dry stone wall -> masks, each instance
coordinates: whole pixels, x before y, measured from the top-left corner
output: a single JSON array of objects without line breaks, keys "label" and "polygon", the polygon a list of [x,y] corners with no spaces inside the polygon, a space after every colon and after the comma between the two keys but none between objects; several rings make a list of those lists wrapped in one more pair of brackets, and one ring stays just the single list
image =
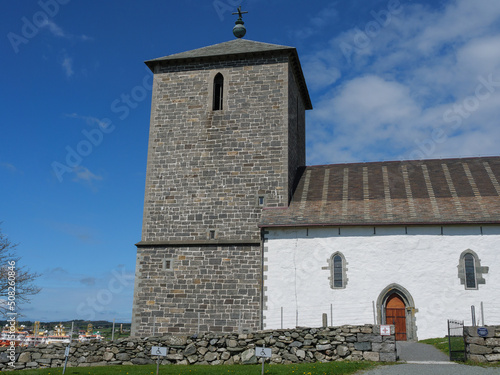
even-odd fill
[{"label": "dry stone wall", "polygon": [[[169,347],[168,355],[160,362],[164,365],[173,364],[185,365],[200,364],[254,364],[259,361],[255,356],[255,347],[265,346],[272,349],[271,363],[280,364],[335,361],[339,360],[374,361],[396,361],[395,335],[381,337],[379,326],[365,325],[322,328],[299,328],[291,330],[278,330],[255,333],[216,334],[212,333],[203,334],[198,337],[174,336],[123,339],[112,342],[99,342],[79,343],[71,345],[68,367],[84,367],[114,365],[139,365],[155,363],[157,358],[151,356],[151,346]],[[29,348],[17,348],[15,369],[22,369],[52,367],[61,367],[64,362],[65,347],[61,344],[50,344]],[[10,370],[6,348],[0,348],[0,371]]]},{"label": "dry stone wall", "polygon": [[500,326],[486,326],[487,332],[486,336],[481,337],[478,332],[478,327],[464,327],[464,333],[466,346],[467,358],[473,361],[480,362],[500,362]]}]

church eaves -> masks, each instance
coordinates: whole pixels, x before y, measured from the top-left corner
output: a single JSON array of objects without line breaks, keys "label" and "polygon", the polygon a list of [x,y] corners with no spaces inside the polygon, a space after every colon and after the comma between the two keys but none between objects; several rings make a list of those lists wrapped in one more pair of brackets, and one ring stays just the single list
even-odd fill
[{"label": "church eaves", "polygon": [[341,164],[304,167],[292,200],[287,209],[264,209],[259,227],[301,226],[392,225],[486,224],[500,224],[500,157],[470,158]]}]

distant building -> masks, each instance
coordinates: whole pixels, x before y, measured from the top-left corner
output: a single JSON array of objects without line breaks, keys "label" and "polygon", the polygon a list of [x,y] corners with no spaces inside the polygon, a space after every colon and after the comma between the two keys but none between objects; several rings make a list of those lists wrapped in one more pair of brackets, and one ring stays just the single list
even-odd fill
[{"label": "distant building", "polygon": [[142,237],[138,249],[131,335],[145,336],[154,333],[195,333],[199,331],[229,332],[298,326],[320,326],[323,312],[332,324],[394,323],[400,340],[445,336],[447,318],[470,320],[471,304],[478,308],[484,301],[484,319],[487,324],[500,324],[500,269],[500,157],[393,162],[360,163],[305,167],[305,110],[313,109],[295,48],[240,39],[145,62],[154,73],[154,78]]}]

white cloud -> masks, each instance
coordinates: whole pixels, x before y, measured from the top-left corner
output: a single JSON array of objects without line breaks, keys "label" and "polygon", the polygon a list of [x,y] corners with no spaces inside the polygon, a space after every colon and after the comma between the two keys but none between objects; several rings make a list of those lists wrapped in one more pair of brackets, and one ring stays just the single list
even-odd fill
[{"label": "white cloud", "polygon": [[318,89],[334,84],[341,76],[340,70],[336,67],[331,65],[328,61],[322,60],[317,56],[304,60],[304,73],[307,78],[307,82],[309,87],[313,89]]},{"label": "white cloud", "polygon": [[[495,1],[473,2],[457,0],[437,9],[420,5],[407,4],[403,6],[403,12],[395,16],[363,45],[354,45],[355,38],[362,31],[363,25],[348,30],[333,38],[327,46],[305,58],[305,62],[313,62],[305,69],[312,90],[321,90],[324,94],[321,100],[313,104],[315,108],[308,116],[308,164],[348,161],[375,160],[394,158],[446,157],[497,153],[500,136],[497,118],[500,105],[500,84],[494,84],[490,89],[481,88],[482,99],[477,99],[476,90],[482,77],[500,83],[500,9]],[[445,121],[445,114],[451,110],[456,117],[454,123],[460,122],[459,128],[453,127],[453,121]],[[349,57],[342,53],[341,43],[349,43],[353,48]],[[328,67],[338,67],[338,75],[334,81]]]},{"label": "white cloud", "polygon": [[329,5],[313,16],[308,17],[308,25],[301,28],[295,29],[291,31],[290,30],[291,38],[297,41],[304,40],[314,35],[333,22],[338,18],[338,12],[335,8],[335,3]]},{"label": "white cloud", "polygon": [[0,166],[5,169],[10,171],[11,172],[16,172],[17,170],[17,169],[13,164],[6,162],[0,162]]},{"label": "white cloud", "polygon": [[75,182],[84,182],[90,185],[95,181],[103,180],[102,176],[97,175],[93,173],[87,168],[82,166],[77,166],[73,171],[76,175],[73,180]]},{"label": "white cloud", "polygon": [[61,64],[62,68],[63,67],[65,74],[68,78],[70,77],[74,74],[73,65],[73,59],[67,56],[65,56]]},{"label": "white cloud", "polygon": [[79,119],[85,121],[86,124],[90,126],[97,126],[102,129],[105,129],[110,125],[109,122],[105,121],[102,120],[93,116],[80,115],[76,113],[71,113],[69,114],[64,114],[65,117]]},{"label": "white cloud", "polygon": [[65,38],[69,38],[71,36],[67,34],[66,34],[63,29],[56,24],[56,23],[51,20],[48,19],[40,25],[41,28],[45,28],[49,30],[54,36]]}]

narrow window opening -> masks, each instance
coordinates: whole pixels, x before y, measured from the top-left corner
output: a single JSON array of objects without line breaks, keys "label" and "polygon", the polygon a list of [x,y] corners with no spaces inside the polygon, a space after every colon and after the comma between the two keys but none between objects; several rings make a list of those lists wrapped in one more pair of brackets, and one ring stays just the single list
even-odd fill
[{"label": "narrow window opening", "polygon": [[212,240],[215,239],[215,230],[210,230],[209,234],[209,238]]},{"label": "narrow window opening", "polygon": [[469,289],[475,289],[476,287],[476,279],[475,266],[475,262],[474,258],[472,254],[466,254],[464,258],[465,266],[465,270],[466,288]]},{"label": "narrow window opening", "polygon": [[336,255],[333,259],[333,279],[334,288],[342,288],[343,286],[343,272],[342,259],[340,255]]},{"label": "narrow window opening", "polygon": [[224,79],[222,74],[220,73],[219,73],[215,76],[214,81],[214,85],[213,106],[213,110],[222,110],[223,108],[223,93]]},{"label": "narrow window opening", "polygon": [[259,196],[258,199],[258,205],[260,206],[264,206],[265,201],[265,197],[263,196]]},{"label": "narrow window opening", "polygon": [[173,269],[173,260],[171,259],[164,259],[163,262],[163,269],[168,271],[172,271]]}]

